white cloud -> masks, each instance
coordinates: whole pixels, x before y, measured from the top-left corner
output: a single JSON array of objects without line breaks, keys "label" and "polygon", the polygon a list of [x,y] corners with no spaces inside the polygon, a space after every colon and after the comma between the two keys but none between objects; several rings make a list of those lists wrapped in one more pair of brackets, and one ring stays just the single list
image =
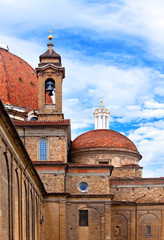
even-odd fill
[{"label": "white cloud", "polygon": [[155,99],[149,99],[151,100],[147,100],[145,103],[145,107],[151,109],[162,109],[160,108],[164,109],[164,104],[163,103],[159,103],[154,100]]},{"label": "white cloud", "polygon": [[[134,104],[138,96],[142,97],[149,93],[151,87],[151,69],[137,67],[124,69],[123,70],[118,67],[105,65],[106,64],[93,64],[84,59],[84,61],[78,61],[78,59],[70,59],[68,58],[63,60],[65,66],[67,70],[66,74],[66,78],[64,83],[64,87],[66,90],[67,94],[74,94],[79,96],[79,91],[83,92],[87,89],[85,93],[86,97],[87,95],[92,93],[92,97],[94,95],[95,105],[98,99],[104,96],[104,101],[113,105],[118,103],[122,106],[129,104]],[[71,81],[67,80],[67,79],[71,79]]]},{"label": "white cloud", "polygon": [[[161,0],[153,0],[145,1],[139,0],[134,2],[130,0],[120,1],[107,2],[96,2],[96,3],[88,1],[62,0],[58,1],[50,0],[48,3],[42,0],[28,1],[14,0],[16,1],[9,0],[1,1],[1,2],[1,14],[0,19],[3,24],[0,28],[5,31],[6,26],[11,27],[16,26],[13,30],[21,37],[19,31],[22,30],[23,34],[29,30],[36,29],[40,27],[44,28],[48,26],[54,29],[73,28],[79,31],[81,29],[91,30],[100,33],[96,36],[101,38],[101,34],[105,37],[111,37],[111,33],[128,34],[142,37],[153,43],[159,44],[163,46],[164,30],[164,2]],[[154,50],[160,54],[160,50],[156,47]],[[8,27],[6,31],[9,31]],[[93,37],[96,37],[95,33]]]},{"label": "white cloud", "polygon": [[164,171],[164,167],[161,165],[157,167],[152,169],[152,170],[144,168],[143,171],[143,177],[148,178],[156,178],[163,177],[164,173],[163,175]]},{"label": "white cloud", "polygon": [[[144,170],[144,177],[146,177],[151,174],[152,174],[152,176],[157,176],[160,172],[162,177],[163,173],[160,169],[163,163],[164,159],[164,147],[163,149],[164,143],[164,120],[161,120],[151,123],[142,124],[142,126],[133,131],[133,129],[128,136],[131,140],[135,142],[139,150],[143,156],[143,158],[140,162],[140,165],[148,169]],[[152,173],[154,171],[153,175]]]}]

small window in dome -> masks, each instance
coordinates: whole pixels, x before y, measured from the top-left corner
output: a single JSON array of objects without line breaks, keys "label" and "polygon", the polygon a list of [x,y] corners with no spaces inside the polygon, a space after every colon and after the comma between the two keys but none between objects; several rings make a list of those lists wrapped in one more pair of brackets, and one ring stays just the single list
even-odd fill
[{"label": "small window in dome", "polygon": [[100,163],[98,164],[103,164],[101,165],[105,164],[109,164],[109,160],[103,160],[105,161],[102,160],[98,162]]},{"label": "small window in dome", "polygon": [[21,64],[22,64],[21,60],[20,63]]},{"label": "small window in dome", "polygon": [[12,60],[12,58],[9,59]]}]

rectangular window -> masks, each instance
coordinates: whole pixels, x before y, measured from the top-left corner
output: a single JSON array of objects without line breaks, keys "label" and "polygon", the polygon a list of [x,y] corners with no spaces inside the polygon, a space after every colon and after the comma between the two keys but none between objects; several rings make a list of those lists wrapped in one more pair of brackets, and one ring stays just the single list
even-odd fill
[{"label": "rectangular window", "polygon": [[101,116],[101,128],[104,128],[103,123],[103,116]]},{"label": "rectangular window", "polygon": [[97,130],[99,127],[99,117],[97,117]]},{"label": "rectangular window", "polygon": [[41,139],[40,142],[40,160],[47,160],[47,141],[45,139]]},{"label": "rectangular window", "polygon": [[79,210],[79,226],[88,226],[88,210]]},{"label": "rectangular window", "polygon": [[105,127],[107,130],[107,116],[105,116]]},{"label": "rectangular window", "polygon": [[146,236],[151,236],[151,226],[149,225],[147,226],[146,227]]}]

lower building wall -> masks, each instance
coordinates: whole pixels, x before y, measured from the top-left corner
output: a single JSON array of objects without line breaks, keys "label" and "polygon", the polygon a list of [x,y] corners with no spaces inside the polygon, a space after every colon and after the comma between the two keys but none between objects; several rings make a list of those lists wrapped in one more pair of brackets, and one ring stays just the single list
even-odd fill
[{"label": "lower building wall", "polygon": [[[88,201],[85,201],[80,203],[76,202],[67,202],[67,240],[98,240],[111,239],[111,207],[110,203],[106,204],[102,201],[103,202],[96,203]],[[88,222],[85,226],[81,225],[80,220],[80,216],[79,215],[81,210],[87,210],[88,214]]]},{"label": "lower building wall", "polygon": [[43,202],[43,222],[41,227],[42,229],[42,239],[47,240],[66,240],[66,201],[62,199],[58,199],[51,197],[50,198],[46,198]]},{"label": "lower building wall", "polygon": [[[99,202],[89,201],[87,200],[83,201],[71,200],[67,199],[67,201],[63,200],[57,200],[50,198],[52,199],[44,200],[42,212],[44,214],[42,227],[42,239],[47,240],[52,240],[50,239],[59,240],[104,240],[108,239],[113,240],[164,240],[164,230],[162,226],[164,225],[164,205],[153,204],[129,203],[119,203],[113,202],[112,204],[105,201]],[[81,226],[79,220],[79,210],[88,210],[88,226]]]},{"label": "lower building wall", "polygon": [[164,211],[164,206],[160,206],[156,205],[152,206],[141,205],[127,206],[121,206],[113,205],[112,208],[112,240],[149,240],[147,239],[154,240],[163,240],[164,238],[164,232],[162,226],[164,224],[163,219],[164,219],[164,215],[163,209]]},{"label": "lower building wall", "polygon": [[6,136],[2,133],[0,128],[0,233],[1,239],[5,239],[26,240],[31,239],[40,240],[40,225],[41,203],[42,198],[40,192],[31,177],[29,171],[25,171],[25,167],[22,163],[22,160],[18,156],[12,147]]}]

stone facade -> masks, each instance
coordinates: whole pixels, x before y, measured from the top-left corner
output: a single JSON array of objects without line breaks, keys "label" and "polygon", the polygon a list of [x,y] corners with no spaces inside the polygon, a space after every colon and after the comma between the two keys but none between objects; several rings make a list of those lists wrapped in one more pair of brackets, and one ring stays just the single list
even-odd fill
[{"label": "stone facade", "polygon": [[15,122],[15,125],[25,147],[32,161],[40,161],[39,156],[39,141],[42,139],[46,139],[47,143],[47,161],[63,162],[67,162],[67,155],[68,149],[70,145],[71,136],[70,135],[70,121],[68,120],[60,120],[51,122],[47,123],[41,122],[38,126],[38,122]]},{"label": "stone facade", "polygon": [[34,167],[31,163],[31,161],[20,139],[7,114],[4,109],[2,104],[0,102],[0,171],[0,234],[3,239],[40,239],[40,234],[41,228],[40,221],[42,213],[42,200],[45,190],[41,181]]}]

